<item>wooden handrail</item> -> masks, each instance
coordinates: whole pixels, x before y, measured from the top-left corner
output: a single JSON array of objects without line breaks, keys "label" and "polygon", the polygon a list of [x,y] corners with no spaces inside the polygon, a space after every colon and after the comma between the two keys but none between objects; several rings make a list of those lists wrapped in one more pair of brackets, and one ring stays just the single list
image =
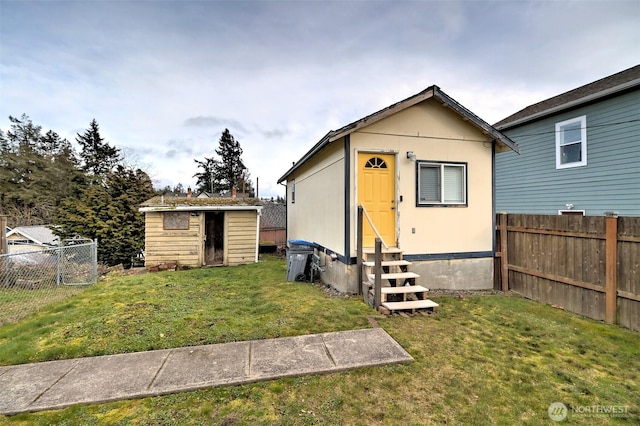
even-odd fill
[{"label": "wooden handrail", "polygon": [[361,204],[359,206],[361,207],[364,214],[364,216],[367,220],[373,231],[376,237],[380,239],[382,244],[385,248],[389,248],[389,247],[385,242],[381,235],[380,235],[368,214],[368,213],[365,207]]}]

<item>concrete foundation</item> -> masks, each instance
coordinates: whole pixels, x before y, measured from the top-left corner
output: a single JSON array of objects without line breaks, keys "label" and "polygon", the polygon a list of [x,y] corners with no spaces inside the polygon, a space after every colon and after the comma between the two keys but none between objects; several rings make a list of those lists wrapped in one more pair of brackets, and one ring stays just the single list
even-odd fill
[{"label": "concrete foundation", "polygon": [[[413,261],[409,270],[420,275],[416,283],[430,289],[457,290],[482,290],[493,289],[493,282],[494,262],[493,258],[435,260],[423,261]],[[344,293],[358,293],[357,272],[357,265],[347,265],[339,261],[334,261],[328,256],[321,254],[325,258],[321,260],[324,271],[320,277],[322,282]]]},{"label": "concrete foundation", "polygon": [[493,288],[493,280],[494,262],[493,258],[481,258],[477,259],[462,259],[440,260],[413,262],[409,269],[421,276],[417,279],[419,284],[430,289],[463,290],[484,290]]}]

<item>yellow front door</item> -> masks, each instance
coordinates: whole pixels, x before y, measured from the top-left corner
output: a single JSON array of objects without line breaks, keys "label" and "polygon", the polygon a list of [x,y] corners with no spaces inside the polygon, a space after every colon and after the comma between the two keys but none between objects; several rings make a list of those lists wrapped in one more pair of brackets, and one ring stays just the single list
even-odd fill
[{"label": "yellow front door", "polygon": [[[395,203],[395,154],[364,153],[360,152],[358,156],[358,203],[364,206],[378,233],[386,246],[396,246],[395,233],[395,220],[396,216]],[[365,217],[363,223],[363,247],[373,247],[376,235]]]}]

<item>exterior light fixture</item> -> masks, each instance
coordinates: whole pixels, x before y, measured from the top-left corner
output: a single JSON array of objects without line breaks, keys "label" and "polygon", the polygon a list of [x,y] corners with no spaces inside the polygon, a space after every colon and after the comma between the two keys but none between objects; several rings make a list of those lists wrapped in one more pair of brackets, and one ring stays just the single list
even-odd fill
[{"label": "exterior light fixture", "polygon": [[412,151],[407,151],[406,155],[408,159],[412,161],[416,161],[416,154]]}]

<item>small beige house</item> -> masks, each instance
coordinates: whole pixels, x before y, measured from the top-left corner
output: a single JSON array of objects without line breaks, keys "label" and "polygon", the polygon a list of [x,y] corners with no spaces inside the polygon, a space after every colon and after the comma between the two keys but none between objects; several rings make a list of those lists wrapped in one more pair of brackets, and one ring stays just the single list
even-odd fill
[{"label": "small beige house", "polygon": [[343,292],[358,292],[357,274],[357,213],[359,204],[364,207],[373,225],[365,221],[363,227],[363,252],[374,244],[374,236],[379,235],[385,245],[400,251],[405,259],[412,263],[412,270],[418,273],[424,286],[436,289],[485,289],[493,287],[494,228],[495,224],[494,191],[494,154],[508,150],[519,151],[516,144],[435,86],[431,86],[424,91],[336,130],[330,131],[278,180],[287,184],[287,239],[314,242],[319,248],[323,270],[320,279]]},{"label": "small beige house", "polygon": [[259,200],[250,198],[202,198],[157,196],[143,203],[139,210],[145,214],[145,266],[149,267],[166,262],[175,262],[179,265],[198,267],[210,265],[219,265],[230,266],[258,262],[260,215],[262,206]]},{"label": "small beige house", "polygon": [[9,253],[31,251],[41,251],[45,249],[58,246],[60,242],[59,238],[53,234],[49,224],[49,226],[19,226],[7,232],[6,236],[9,249]]}]

